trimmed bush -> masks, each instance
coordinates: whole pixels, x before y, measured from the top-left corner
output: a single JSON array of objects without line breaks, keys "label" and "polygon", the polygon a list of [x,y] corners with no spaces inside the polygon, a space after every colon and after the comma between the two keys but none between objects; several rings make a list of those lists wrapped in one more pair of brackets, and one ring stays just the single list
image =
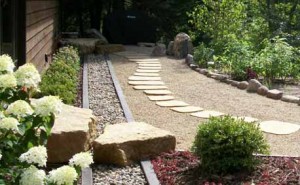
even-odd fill
[{"label": "trimmed bush", "polygon": [[243,170],[248,171],[253,170],[258,163],[259,162],[253,153],[267,154],[269,151],[269,147],[262,133],[257,125],[253,123],[248,123],[243,120],[237,120],[229,116],[223,117],[211,117],[208,122],[199,126],[192,149],[195,154],[200,157],[202,171],[208,174],[225,174],[237,172]]},{"label": "trimmed bush", "polygon": [[77,50],[72,47],[63,47],[55,54],[54,59],[50,66],[46,72],[42,77],[42,81],[40,85],[40,88],[43,95],[54,95],[60,97],[64,103],[69,104],[74,104],[77,94],[77,88],[79,79],[78,79],[80,67],[80,59]]}]

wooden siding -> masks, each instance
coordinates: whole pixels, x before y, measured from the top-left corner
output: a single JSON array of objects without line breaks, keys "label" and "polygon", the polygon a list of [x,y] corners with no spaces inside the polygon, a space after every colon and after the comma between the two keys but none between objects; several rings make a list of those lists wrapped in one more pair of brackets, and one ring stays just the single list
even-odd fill
[{"label": "wooden siding", "polygon": [[45,54],[50,55],[48,54],[53,54],[56,44],[57,31],[58,23],[58,0],[27,0],[26,3],[26,62],[32,62],[37,68],[41,73],[47,65],[45,61]]}]

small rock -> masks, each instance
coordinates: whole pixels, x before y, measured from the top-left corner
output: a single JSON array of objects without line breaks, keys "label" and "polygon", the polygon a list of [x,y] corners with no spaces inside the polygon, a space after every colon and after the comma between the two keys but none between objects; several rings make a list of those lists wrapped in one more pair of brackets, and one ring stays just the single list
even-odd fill
[{"label": "small rock", "polygon": [[293,103],[298,103],[300,99],[300,98],[299,98],[295,96],[288,95],[284,95],[281,99],[283,101]]},{"label": "small rock", "polygon": [[197,67],[196,69],[195,67],[195,71],[199,72],[200,73],[201,68]]},{"label": "small rock", "polygon": [[194,64],[189,64],[189,67],[192,69],[196,69],[198,66]]},{"label": "small rock", "polygon": [[230,84],[234,81],[230,79],[226,79],[224,82],[227,84]]},{"label": "small rock", "polygon": [[240,82],[232,80],[231,85],[231,86],[235,87],[239,87],[238,86]]},{"label": "small rock", "polygon": [[209,71],[206,69],[200,69],[199,72],[201,74],[206,75]]},{"label": "small rock", "polygon": [[170,41],[167,48],[166,54],[172,56],[174,55],[174,50],[173,52],[174,45],[174,41]]},{"label": "small rock", "polygon": [[283,95],[283,92],[280,91],[276,89],[272,89],[274,90],[270,90],[268,91],[266,96],[269,98],[277,100],[281,99]]},{"label": "small rock", "polygon": [[185,60],[186,63],[189,64],[193,64],[194,62],[193,55],[189,54],[188,54]]},{"label": "small rock", "polygon": [[249,92],[257,92],[258,88],[262,86],[262,85],[259,81],[255,79],[251,79],[250,81],[249,79],[249,84],[247,90]]},{"label": "small rock", "polygon": [[258,88],[257,93],[258,94],[264,96],[266,96],[269,90],[266,86],[262,86]]},{"label": "small rock", "polygon": [[237,87],[242,90],[248,89],[247,88],[249,84],[247,81],[242,81],[242,83],[241,81]]}]

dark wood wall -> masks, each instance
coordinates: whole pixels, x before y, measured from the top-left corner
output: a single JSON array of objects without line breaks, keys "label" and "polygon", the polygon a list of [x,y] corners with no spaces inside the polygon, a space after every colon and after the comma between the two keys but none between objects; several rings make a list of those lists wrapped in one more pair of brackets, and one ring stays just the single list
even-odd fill
[{"label": "dark wood wall", "polygon": [[[45,61],[45,54],[50,55],[53,53],[56,45],[56,41],[58,33],[57,31],[58,27],[58,0],[26,0],[26,61],[34,63],[40,72],[48,65]],[[50,62],[51,58],[52,57],[48,57]]]}]

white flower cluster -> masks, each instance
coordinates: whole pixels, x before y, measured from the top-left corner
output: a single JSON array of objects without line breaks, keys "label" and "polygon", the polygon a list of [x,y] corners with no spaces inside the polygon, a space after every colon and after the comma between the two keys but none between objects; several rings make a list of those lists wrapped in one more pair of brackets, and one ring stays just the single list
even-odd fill
[{"label": "white flower cluster", "polygon": [[0,113],[0,120],[4,118],[5,118],[5,116],[3,112],[1,110]]},{"label": "white flower cluster", "polygon": [[0,128],[3,129],[17,131],[19,131],[18,127],[19,123],[17,119],[9,117],[5,118],[4,118],[0,120]]},{"label": "white flower cluster", "polygon": [[49,172],[49,178],[50,182],[55,183],[57,185],[73,185],[73,183],[77,180],[78,176],[77,172],[76,172],[75,168],[68,166],[63,166],[61,167],[56,169]]},{"label": "white flower cluster", "polygon": [[62,106],[62,101],[58,98],[60,97],[54,96],[45,96],[45,97],[38,99],[34,101],[32,101],[32,106],[34,107],[35,111],[36,114],[42,116],[47,116],[51,114],[52,113],[57,114],[61,112]]},{"label": "white flower cluster", "polygon": [[16,78],[17,80],[17,84],[23,87],[32,88],[37,88],[39,83],[41,82],[41,78],[39,73],[33,64],[29,63],[28,63],[24,65],[18,68],[18,69],[15,73]]},{"label": "white flower cluster", "polygon": [[76,154],[70,159],[69,164],[69,165],[73,166],[77,166],[83,169],[84,168],[89,167],[93,162],[93,158],[91,153],[89,152],[83,152]]},{"label": "white flower cluster", "polygon": [[2,154],[0,152],[0,161],[2,158]]},{"label": "white flower cluster", "polygon": [[34,111],[33,110],[31,107],[26,101],[22,100],[18,100],[10,104],[6,110],[7,115],[8,114],[11,114],[16,116],[25,117],[29,115],[32,115]]},{"label": "white flower cluster", "polygon": [[46,147],[42,146],[31,147],[26,153],[21,154],[21,156],[19,158],[20,161],[23,162],[27,162],[29,164],[36,164],[40,167],[42,167],[46,166],[47,158],[47,152]]},{"label": "white flower cluster", "polygon": [[15,66],[12,59],[9,55],[1,55],[0,58],[0,72],[3,72],[12,73],[15,67]]},{"label": "white flower cluster", "polygon": [[0,75],[0,88],[5,88],[3,89],[9,88],[13,88],[17,86],[17,83],[16,79],[14,75],[10,73],[11,74],[8,74]]},{"label": "white flower cluster", "polygon": [[22,185],[44,185],[45,183],[46,174],[45,173],[43,170],[39,170],[34,166],[31,165],[31,166],[24,171],[21,176],[20,183]]}]

